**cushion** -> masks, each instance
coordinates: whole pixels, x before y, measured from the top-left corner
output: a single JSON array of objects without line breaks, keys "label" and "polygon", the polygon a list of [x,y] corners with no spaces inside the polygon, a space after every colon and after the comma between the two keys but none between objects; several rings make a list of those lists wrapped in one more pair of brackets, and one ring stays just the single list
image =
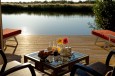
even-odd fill
[{"label": "cushion", "polygon": [[[115,36],[115,32],[108,30],[94,30],[93,29],[92,34],[100,37],[106,40],[109,40],[109,35],[111,35]],[[113,38],[110,40],[113,42],[115,42],[115,39]]]},{"label": "cushion", "polygon": [[101,74],[104,75],[109,71],[113,69],[113,67],[105,65],[105,64],[101,62],[98,62],[88,65],[90,67]]},{"label": "cushion", "polygon": [[75,76],[92,76],[92,75],[85,71],[80,69],[77,69],[76,72]]},{"label": "cushion", "polygon": [[19,29],[15,29],[5,28],[7,29],[3,29],[3,39],[13,36],[20,34],[21,34],[21,30]]},{"label": "cushion", "polygon": [[[31,71],[30,73],[29,68],[26,68],[19,70],[8,75],[6,76],[31,76]],[[21,64],[22,63],[20,63],[16,61],[10,61],[12,62],[8,62],[8,63],[5,70],[9,69],[13,67]],[[42,74],[38,73],[40,72],[34,71],[36,72],[36,76],[42,76]],[[0,67],[2,66],[1,64]]]},{"label": "cushion", "polygon": [[[5,70],[9,70],[8,69],[21,64],[22,63],[20,63],[16,61],[11,61],[10,63],[9,61],[5,69]],[[3,65],[0,65],[0,69],[2,66]]]}]

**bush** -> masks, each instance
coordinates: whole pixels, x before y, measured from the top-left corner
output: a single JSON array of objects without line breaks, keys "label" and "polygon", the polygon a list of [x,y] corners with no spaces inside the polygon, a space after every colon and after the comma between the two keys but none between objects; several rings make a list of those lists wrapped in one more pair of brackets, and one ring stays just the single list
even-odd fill
[{"label": "bush", "polygon": [[97,1],[94,7],[95,20],[97,27],[104,29],[115,31],[115,25],[114,27],[115,23],[115,2],[110,1],[106,1],[100,2],[102,1]]}]

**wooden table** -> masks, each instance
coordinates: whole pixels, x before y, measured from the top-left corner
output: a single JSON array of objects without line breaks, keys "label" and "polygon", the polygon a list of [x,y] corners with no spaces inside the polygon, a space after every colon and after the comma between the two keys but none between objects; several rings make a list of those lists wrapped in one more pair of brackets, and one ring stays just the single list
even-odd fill
[{"label": "wooden table", "polygon": [[25,63],[30,61],[34,62],[34,67],[40,71],[44,73],[49,75],[50,76],[58,76],[63,75],[71,71],[71,69],[74,64],[80,62],[81,64],[83,60],[84,62],[83,63],[87,64],[85,65],[89,64],[89,56],[88,55],[77,52],[73,52],[71,57],[68,57],[70,58],[59,56],[61,55],[56,56],[50,55],[52,56],[48,56],[47,60],[44,62],[39,60],[41,59],[38,57],[38,52],[33,52],[35,53],[29,53],[31,54],[24,55],[24,61]]}]

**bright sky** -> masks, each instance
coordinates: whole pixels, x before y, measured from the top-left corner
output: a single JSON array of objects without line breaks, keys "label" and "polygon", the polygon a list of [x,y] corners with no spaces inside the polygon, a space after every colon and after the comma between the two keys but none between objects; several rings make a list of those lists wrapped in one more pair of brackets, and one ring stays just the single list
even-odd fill
[{"label": "bright sky", "polygon": [[[27,2],[36,1],[46,1],[44,0],[1,0],[1,2],[21,2],[19,1],[23,2]],[[84,0],[66,0],[68,1],[72,1],[76,2],[81,1],[86,1]],[[48,1],[53,1],[51,0],[45,0]],[[53,0],[55,1],[57,0]],[[58,1],[59,1],[60,0],[58,0]]]}]

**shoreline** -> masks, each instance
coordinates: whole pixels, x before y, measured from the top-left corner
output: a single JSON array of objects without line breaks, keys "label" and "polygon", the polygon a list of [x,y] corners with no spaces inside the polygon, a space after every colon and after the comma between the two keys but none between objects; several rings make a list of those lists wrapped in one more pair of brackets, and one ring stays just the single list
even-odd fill
[{"label": "shoreline", "polygon": [[46,3],[42,2],[38,3],[40,2],[1,2],[1,5],[19,5],[25,7],[27,7],[29,5],[34,5],[32,6],[37,5],[61,5],[62,6],[66,5],[71,6],[94,6],[94,3],[56,3],[48,2]]}]

